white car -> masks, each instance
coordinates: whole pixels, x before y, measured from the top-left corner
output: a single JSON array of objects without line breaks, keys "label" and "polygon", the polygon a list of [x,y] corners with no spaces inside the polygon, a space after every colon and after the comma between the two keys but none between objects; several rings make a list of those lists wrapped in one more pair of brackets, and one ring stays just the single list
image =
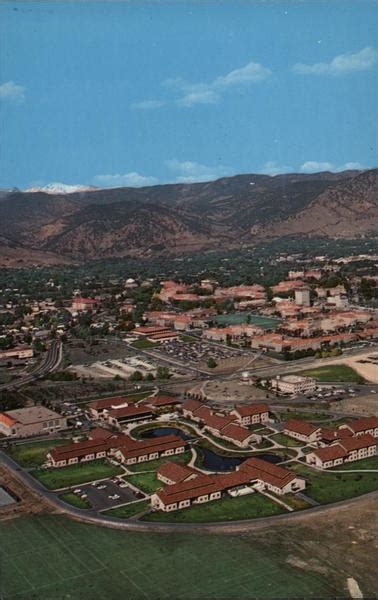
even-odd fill
[{"label": "white car", "polygon": [[97,489],[100,490],[106,489],[106,485],[102,484],[100,485],[99,486],[98,484]]},{"label": "white car", "polygon": [[82,490],[80,489],[76,489],[72,492],[76,494],[81,494],[82,492]]}]

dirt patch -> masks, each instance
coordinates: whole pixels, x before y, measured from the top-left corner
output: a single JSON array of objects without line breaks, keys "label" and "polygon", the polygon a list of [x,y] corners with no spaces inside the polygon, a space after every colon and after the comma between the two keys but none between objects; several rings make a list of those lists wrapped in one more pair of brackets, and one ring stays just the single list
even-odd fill
[{"label": "dirt patch", "polygon": [[17,502],[13,504],[0,508],[0,521],[4,521],[25,515],[44,513],[53,513],[58,514],[59,511],[53,509],[38,495],[33,492],[21,482],[13,476],[13,474],[1,465],[0,468],[0,484],[10,492],[13,497],[17,498]]}]

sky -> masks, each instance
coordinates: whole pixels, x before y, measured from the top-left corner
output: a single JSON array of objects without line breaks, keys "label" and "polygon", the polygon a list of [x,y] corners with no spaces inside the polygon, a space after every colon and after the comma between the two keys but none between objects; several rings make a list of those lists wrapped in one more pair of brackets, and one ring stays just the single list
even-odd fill
[{"label": "sky", "polygon": [[1,119],[0,188],[25,188],[58,182],[106,187],[152,185],[160,183],[205,181],[240,173],[308,172],[377,167],[378,113],[378,2],[371,0],[216,2],[205,2],[1,2],[0,7],[0,115]]}]

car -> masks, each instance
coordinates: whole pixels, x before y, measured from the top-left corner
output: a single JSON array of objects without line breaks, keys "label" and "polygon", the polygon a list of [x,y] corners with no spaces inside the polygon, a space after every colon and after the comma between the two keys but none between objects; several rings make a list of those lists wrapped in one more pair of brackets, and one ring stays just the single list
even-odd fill
[{"label": "car", "polygon": [[85,493],[83,493],[79,496],[83,499],[86,499],[87,498],[87,494]]},{"label": "car", "polygon": [[121,482],[120,484],[119,482],[119,487],[122,488],[128,487],[128,484],[125,482]]},{"label": "car", "polygon": [[76,489],[72,492],[75,494],[79,494],[78,495],[82,493],[82,490],[80,489]]},{"label": "car", "polygon": [[107,486],[104,484],[99,484],[101,485],[97,485],[97,489],[100,490],[106,489]]}]

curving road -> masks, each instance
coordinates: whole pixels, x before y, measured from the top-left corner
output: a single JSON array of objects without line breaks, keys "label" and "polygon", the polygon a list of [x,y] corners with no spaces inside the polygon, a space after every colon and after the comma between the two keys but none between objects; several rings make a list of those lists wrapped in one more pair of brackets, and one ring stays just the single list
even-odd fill
[{"label": "curving road", "polygon": [[0,391],[10,391],[31,383],[57,368],[61,362],[62,356],[62,342],[54,339],[51,343],[44,357],[43,361],[32,370],[19,379],[12,381],[12,382],[0,385]]},{"label": "curving road", "polygon": [[166,523],[157,523],[137,521],[127,521],[113,517],[107,517],[99,514],[92,510],[76,508],[65,503],[52,491],[48,490],[38,481],[25,471],[8,455],[1,451],[0,456],[3,465],[19,480],[35,493],[41,497],[51,506],[72,519],[89,524],[130,531],[151,532],[189,532],[224,533],[234,533],[250,531],[277,523],[293,522],[306,520],[310,516],[320,516],[325,513],[329,514],[333,512],[338,513],[341,507],[353,505],[370,498],[378,498],[378,491],[369,493],[358,497],[325,506],[317,506],[306,510],[268,517],[239,521],[211,523],[190,523],[186,524]]}]

